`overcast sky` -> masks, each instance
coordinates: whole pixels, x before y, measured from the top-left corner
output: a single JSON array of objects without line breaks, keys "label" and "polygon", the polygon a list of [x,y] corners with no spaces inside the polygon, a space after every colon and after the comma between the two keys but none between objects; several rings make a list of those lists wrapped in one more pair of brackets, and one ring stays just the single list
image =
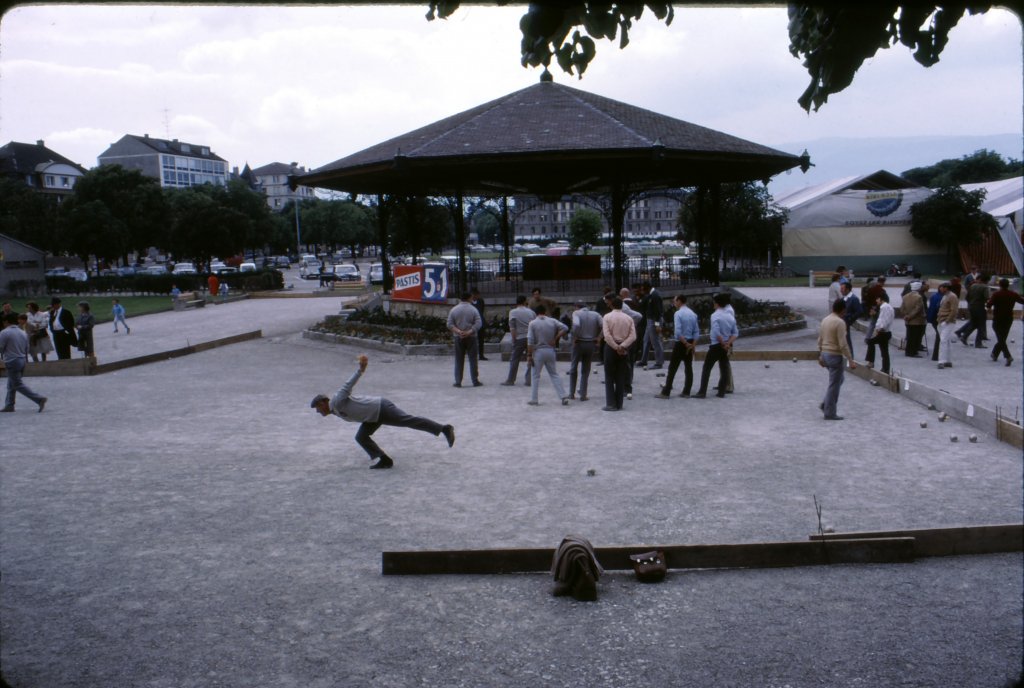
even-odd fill
[{"label": "overcast sky", "polygon": [[[12,9],[0,20],[0,142],[45,140],[48,147],[90,168],[99,154],[124,134],[150,135],[206,145],[235,167],[293,161],[313,169],[386,139],[537,82],[541,71],[520,66],[518,22],[524,7],[464,6],[448,20],[425,21],[425,3],[396,6],[265,7],[29,6]],[[796,102],[810,78],[789,51],[785,8],[681,9],[668,28],[648,13],[635,24],[628,48],[600,41],[596,58],[581,81],[554,69],[556,81],[771,146],[821,137],[1022,134],[1022,27],[1014,14],[999,10],[960,21],[938,65],[925,70],[902,45],[881,52],[861,68],[852,86],[834,97],[818,112],[805,113]]]}]

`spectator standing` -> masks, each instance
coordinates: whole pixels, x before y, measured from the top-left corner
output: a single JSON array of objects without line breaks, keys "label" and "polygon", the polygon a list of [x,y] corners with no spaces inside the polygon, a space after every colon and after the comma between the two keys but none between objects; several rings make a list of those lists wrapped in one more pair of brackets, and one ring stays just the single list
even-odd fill
[{"label": "spectator standing", "polygon": [[718,398],[724,398],[731,378],[731,366],[728,358],[732,345],[739,335],[738,327],[734,316],[724,308],[729,305],[727,296],[723,294],[715,294],[713,300],[715,309],[711,317],[711,325],[709,338],[710,344],[702,369],[701,382],[696,398],[705,398],[712,369],[717,362],[719,366],[720,374],[717,394]]},{"label": "spectator standing", "polygon": [[939,337],[938,368],[951,368],[951,342],[953,338],[959,309],[959,299],[953,290],[950,282],[943,282],[939,287],[939,293],[942,295],[937,313],[937,320]]},{"label": "spectator standing", "polygon": [[906,328],[905,356],[910,357],[919,357],[926,326],[926,307],[922,291],[927,289],[919,282],[912,282],[910,291],[903,297],[901,309]]},{"label": "spectator standing", "polygon": [[461,295],[460,302],[449,313],[447,320],[447,327],[453,334],[454,354],[455,358],[454,375],[454,387],[461,387],[464,374],[465,358],[469,358],[471,380],[474,387],[482,386],[478,374],[477,351],[478,353],[477,334],[483,324],[478,311],[470,302],[470,295],[467,291]]},{"label": "spectator standing", "polygon": [[54,350],[47,331],[48,321],[48,313],[41,310],[36,302],[32,301],[27,304],[27,316],[26,333],[29,338],[29,353],[33,362],[46,361],[47,355]]},{"label": "spectator standing", "polygon": [[997,361],[1000,351],[1005,355],[1005,366],[1011,366],[1013,358],[1007,345],[1007,338],[1012,327],[1014,306],[1018,304],[1024,304],[1024,297],[1009,288],[1009,280],[1003,277],[998,283],[1000,288],[988,300],[986,306],[993,310],[993,321],[992,328],[998,341],[991,354],[991,360]]},{"label": "spectator standing", "polygon": [[831,277],[831,281],[828,290],[828,312],[831,313],[831,309],[837,299],[841,298],[841,289],[840,291],[842,276],[838,269]]},{"label": "spectator standing", "polygon": [[207,281],[208,283],[208,294],[212,302],[219,293],[219,280],[216,274],[210,274]]},{"label": "spectator standing", "polygon": [[[583,301],[577,301],[575,311],[572,317],[572,353],[570,365],[570,398],[576,399],[577,381],[579,380],[580,400],[585,402],[588,398],[588,386],[594,354],[601,339],[603,328],[603,319],[601,315],[588,309]],[[578,377],[579,368],[582,364],[582,378]]]},{"label": "spectator standing", "polygon": [[4,327],[0,334],[0,357],[3,361],[7,380],[7,387],[5,403],[0,412],[10,413],[15,411],[15,401],[16,393],[20,393],[36,403],[38,407],[39,413],[43,411],[47,398],[33,392],[22,380],[23,372],[26,365],[29,348],[29,342],[27,334],[18,326],[18,315],[12,312],[4,316]]},{"label": "spectator standing", "polygon": [[613,297],[610,301],[611,310],[603,319],[603,339],[605,343],[604,361],[606,404],[602,410],[612,412],[622,410],[628,379],[627,374],[632,371],[628,352],[637,338],[635,322],[632,317],[623,312],[623,303],[621,298]]},{"label": "spectator standing", "polygon": [[991,275],[982,273],[974,278],[968,288],[966,297],[969,319],[967,323],[956,331],[956,335],[964,345],[968,345],[968,338],[972,332],[977,332],[974,347],[979,348],[988,348],[982,343],[987,337],[986,333],[987,315],[986,305],[991,293],[988,284]]},{"label": "spectator standing", "polygon": [[939,333],[938,316],[938,312],[943,295],[939,288],[935,293],[930,296],[927,303],[926,322],[932,326],[934,331],[934,344],[932,352],[932,361],[938,361],[940,338]]},{"label": "spectator standing", "polygon": [[669,399],[677,371],[680,363],[684,363],[684,386],[680,396],[686,398],[690,396],[693,379],[693,370],[692,365],[693,355],[699,335],[699,325],[697,315],[687,305],[686,295],[679,294],[674,297],[674,303],[676,310],[673,316],[674,332],[674,344],[667,376],[665,383],[657,397],[661,399]]},{"label": "spectator standing", "polygon": [[868,368],[874,368],[875,352],[876,346],[880,349],[882,365],[881,373],[889,374],[890,368],[889,342],[892,336],[891,328],[895,318],[895,313],[893,308],[882,296],[878,296],[875,305],[877,312],[873,331],[868,340],[868,347],[866,358]]},{"label": "spectator standing", "polygon": [[539,287],[535,287],[531,293],[531,297],[527,305],[536,312],[537,307],[542,304],[544,305],[548,316],[557,319],[560,313],[558,305],[554,300],[543,296],[542,291]]},{"label": "spectator standing", "polygon": [[87,357],[94,355],[93,329],[95,325],[95,317],[91,312],[89,303],[85,301],[78,302],[79,314],[76,322],[78,341],[78,348],[82,351],[84,356]]},{"label": "spectator standing", "polygon": [[641,286],[643,293],[643,314],[645,319],[644,338],[642,347],[640,364],[647,368],[649,348],[654,353],[655,363],[649,369],[662,369],[664,362],[664,351],[661,336],[664,313],[664,306],[662,296],[652,285],[650,281],[644,281]]},{"label": "spectator standing", "polygon": [[57,297],[52,297],[49,319],[49,327],[58,359],[63,360],[71,358],[71,347],[78,343],[75,331],[75,317],[68,311],[63,308],[61,299]]},{"label": "spectator standing", "polygon": [[118,333],[118,323],[120,323],[124,326],[126,333],[130,335],[130,329],[125,319],[126,312],[124,307],[120,304],[119,299],[115,298],[112,300],[113,304],[112,312],[114,320],[114,333]]},{"label": "spectator standing", "polygon": [[632,307],[641,308],[628,288],[621,288],[620,293],[620,299],[622,303],[621,311],[633,320],[636,333],[636,339],[630,347],[628,354],[628,370],[625,390],[627,399],[632,400],[632,389],[634,374],[634,368],[637,358],[639,345],[643,335],[643,318],[641,312]]},{"label": "spectator standing", "polygon": [[[531,309],[527,307],[527,296],[519,295],[516,301],[516,307],[509,311],[508,320],[509,331],[513,345],[508,376],[506,380],[500,384],[504,386],[515,386],[520,362],[526,356],[527,348],[529,323],[536,317],[536,313]],[[525,378],[525,384],[529,386],[531,382],[531,367],[528,362]]]},{"label": "spectator standing", "polygon": [[840,389],[844,380],[844,363],[848,359],[851,370],[857,367],[848,344],[844,314],[847,303],[840,297],[834,302],[831,312],[821,323],[818,339],[819,364],[829,370],[829,381],[824,398],[819,407],[823,412],[825,420],[843,420],[842,416],[837,415],[837,405]]},{"label": "spectator standing", "polygon": [[852,291],[852,284],[847,281],[841,283],[841,296],[844,300],[846,305],[842,316],[847,327],[846,334],[847,343],[851,353],[851,358],[853,355],[852,338],[851,333],[853,328],[853,324],[860,318],[863,313],[863,309],[860,300]]},{"label": "spectator standing", "polygon": [[485,310],[486,306],[485,302],[478,289],[474,287],[470,290],[471,298],[471,303],[478,312],[481,319],[481,328],[477,335],[478,345],[478,360],[484,361],[488,360],[485,355],[485,342],[486,320]]},{"label": "spectator standing", "polygon": [[545,304],[538,304],[536,311],[537,316],[530,324],[528,330],[528,356],[533,365],[532,393],[529,405],[539,405],[539,387],[541,371],[546,369],[562,405],[568,405],[570,399],[565,393],[564,386],[556,371],[556,359],[558,342],[569,331],[565,324],[554,318],[548,317]]}]

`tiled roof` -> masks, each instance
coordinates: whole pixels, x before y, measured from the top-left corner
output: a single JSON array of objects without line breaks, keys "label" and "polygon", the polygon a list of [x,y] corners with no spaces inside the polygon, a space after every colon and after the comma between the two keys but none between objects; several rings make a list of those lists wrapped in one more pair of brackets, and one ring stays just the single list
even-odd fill
[{"label": "tiled roof", "polygon": [[[435,166],[443,161],[452,164],[447,181],[470,183],[491,178],[496,172],[511,184],[550,186],[559,182],[544,173],[554,161],[581,166],[588,177],[561,177],[567,189],[597,175],[603,178],[589,186],[607,185],[612,176],[627,174],[636,181],[638,174],[653,184],[680,185],[679,181],[722,180],[739,175],[758,179],[798,165],[799,158],[740,138],[614,100],[551,82],[541,82],[371,147],[311,171],[302,184],[355,189],[372,169],[378,183],[385,182],[384,167],[413,169],[418,163],[433,165],[435,176],[447,172]],[[532,175],[526,170],[508,169],[513,162],[532,162]],[[480,165],[471,173],[467,165]],[[556,165],[561,173],[568,164]],[[737,169],[736,165],[747,165],[746,171]]]},{"label": "tiled roof", "polygon": [[86,170],[82,166],[38,143],[32,144],[11,141],[0,148],[0,173],[7,174],[27,175],[35,173],[39,165],[49,163],[60,163],[72,166],[84,174]]},{"label": "tiled roof", "polygon": [[293,169],[291,165],[280,162],[274,162],[251,170],[252,177],[272,175],[287,175],[292,173]]},{"label": "tiled roof", "polygon": [[228,162],[212,152],[209,146],[178,141],[155,138],[147,135],[140,136],[136,135],[127,135],[123,138],[129,138],[158,152],[224,162]]}]

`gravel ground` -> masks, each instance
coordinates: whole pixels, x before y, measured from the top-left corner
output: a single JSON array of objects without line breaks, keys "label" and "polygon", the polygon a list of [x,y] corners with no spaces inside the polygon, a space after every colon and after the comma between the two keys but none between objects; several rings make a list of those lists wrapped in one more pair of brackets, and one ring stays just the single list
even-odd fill
[{"label": "gravel ground", "polygon": [[[307,406],[315,392],[333,392],[352,370],[357,349],[303,339],[298,332],[340,306],[333,298],[250,301],[134,319],[132,336],[118,335],[118,349],[159,350],[263,327],[264,339],[90,378],[28,378],[29,384],[52,399],[43,415],[23,403],[2,421],[6,448],[0,456],[0,664],[11,687],[402,686],[1002,686],[1021,675],[1024,559],[1020,553],[927,559],[908,564],[672,572],[661,585],[640,585],[622,571],[602,577],[596,604],[551,597],[548,575],[381,577],[382,550],[556,546],[567,533],[583,534],[597,546],[803,540],[818,527],[814,498],[823,504],[823,521],[841,531],[1021,522],[1022,452],[983,434],[977,443],[949,443],[948,434],[972,431],[956,421],[919,427],[932,413],[850,375],[839,400],[844,423],[824,423],[817,408],[826,378],[815,362],[735,363],[736,393],[723,400],[656,400],[660,371],[637,371],[635,398],[620,415],[601,413],[600,367],[590,401],[561,408],[545,379],[539,407],[528,407],[529,389],[500,387],[507,364],[482,362],[483,388],[451,388],[451,359],[374,354],[358,391],[386,395],[408,411],[456,424],[457,445],[409,430],[382,428],[375,437],[397,461],[392,471],[373,471],[352,438],[357,426],[319,416]],[[949,370],[971,399],[1020,397],[1020,370],[983,380],[984,364],[963,352],[964,365]],[[744,349],[814,347],[814,327],[805,332],[744,340]],[[811,318],[821,289],[782,290]],[[109,332],[97,337],[101,363],[115,341]]]}]

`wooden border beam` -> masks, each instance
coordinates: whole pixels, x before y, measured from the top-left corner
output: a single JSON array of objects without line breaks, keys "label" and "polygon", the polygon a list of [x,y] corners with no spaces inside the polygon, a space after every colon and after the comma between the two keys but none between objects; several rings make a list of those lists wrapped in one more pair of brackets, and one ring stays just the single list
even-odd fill
[{"label": "wooden border beam", "polygon": [[810,535],[810,541],[823,541],[910,537],[914,540],[914,554],[919,557],[963,555],[1024,551],[1024,524],[998,524],[990,525],[908,530],[834,533]]},{"label": "wooden border beam", "polygon": [[[606,570],[632,570],[629,555],[657,549],[664,551],[669,569],[722,568],[763,568],[854,563],[906,563],[914,560],[914,541],[912,537],[864,538],[845,540],[810,541],[715,545],[640,546],[595,548],[595,555]],[[542,572],[550,571],[555,548],[503,549],[382,552],[382,575],[487,574]]]}]

